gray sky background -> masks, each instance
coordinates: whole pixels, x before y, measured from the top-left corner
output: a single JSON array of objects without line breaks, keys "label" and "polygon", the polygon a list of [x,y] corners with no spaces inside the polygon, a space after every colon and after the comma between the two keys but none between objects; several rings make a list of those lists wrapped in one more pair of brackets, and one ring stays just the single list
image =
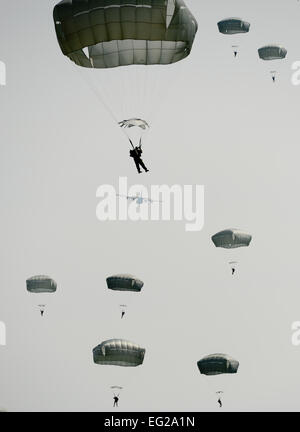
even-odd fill
[{"label": "gray sky background", "polygon": [[[218,411],[214,391],[224,387],[224,410],[300,410],[300,349],[291,345],[291,323],[300,319],[299,267],[299,88],[291,85],[291,64],[300,58],[300,4],[295,0],[185,0],[198,21],[199,29],[191,55],[171,70],[175,79],[171,92],[167,92],[165,77],[158,81],[160,99],[165,99],[145,145],[145,160],[151,168],[150,176],[138,176],[128,156],[128,145],[123,135],[68,59],[61,54],[54,31],[52,12],[56,0],[24,0],[17,2],[1,0],[0,31],[0,59],[7,64],[7,87],[1,87],[1,225],[0,320],[7,324],[7,347],[0,347],[0,405],[11,411],[108,411],[113,408],[109,385],[125,385],[120,404],[120,411]],[[205,228],[199,233],[186,233],[180,222],[100,223],[96,218],[96,190],[101,183],[117,185],[119,176],[128,176],[129,184],[205,184]],[[116,337],[131,340],[146,348],[145,364],[137,368],[102,367],[92,364],[92,348],[102,341]],[[210,378],[199,375],[196,363],[203,355],[224,351],[240,361],[240,369],[236,376]],[[210,240],[211,234],[228,227],[242,228],[253,235],[251,246],[233,253],[215,248]],[[108,292],[104,279],[112,273],[134,273],[146,283],[142,292],[136,295]],[[48,274],[58,282],[58,292],[45,300],[26,293],[25,279],[36,274]],[[241,17],[252,24],[248,35],[234,37],[219,35],[216,22],[230,16]],[[268,43],[280,43],[288,49],[288,59],[274,66],[261,62],[256,49]],[[237,277],[231,278],[228,262],[232,257],[240,262]],[[124,302],[130,306],[126,319],[120,322],[118,305]],[[46,318],[41,320],[36,304],[47,302]],[[279,72],[277,85],[272,84],[269,72],[273,67]],[[241,45],[239,57],[235,60],[230,49],[233,44]]]}]

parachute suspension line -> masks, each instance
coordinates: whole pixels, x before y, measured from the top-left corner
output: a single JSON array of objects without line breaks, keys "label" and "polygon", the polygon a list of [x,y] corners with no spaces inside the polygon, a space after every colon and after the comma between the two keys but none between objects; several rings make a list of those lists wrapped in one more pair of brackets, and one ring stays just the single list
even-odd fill
[{"label": "parachute suspension line", "polygon": [[143,110],[144,103],[143,102],[142,98],[143,90],[145,82],[145,74],[144,70],[148,67],[144,66],[137,65],[136,68],[136,77],[138,86],[136,94],[137,100],[138,117],[145,117]]},{"label": "parachute suspension line", "polygon": [[[149,67],[151,66],[148,66],[148,50],[147,53],[147,66],[145,68],[145,76],[143,92],[143,101],[145,104],[146,107],[147,105],[146,106],[147,101],[147,90],[149,87]],[[149,114],[148,112],[147,115]]]},{"label": "parachute suspension line", "polygon": [[[149,114],[149,119],[151,119],[151,126],[155,124],[159,124],[159,123],[164,116],[160,115],[163,108],[172,93],[174,93],[174,89],[178,84],[178,77],[183,76],[182,72],[184,65],[184,61],[180,61],[170,65],[167,67],[168,71],[165,68],[163,72],[165,73],[164,79],[166,82],[164,86],[164,90],[163,97],[160,96],[158,105],[153,107],[152,111]],[[157,76],[156,85],[161,81],[161,78]]]},{"label": "parachute suspension line", "polygon": [[127,128],[121,128],[125,134],[129,142],[133,149],[134,149],[134,145],[130,139],[130,137],[128,133],[127,132]]},{"label": "parachute suspension line", "polygon": [[[149,77],[149,70],[148,72],[149,67],[147,66],[145,66],[143,73],[143,85],[141,93],[141,106],[147,107],[149,106],[147,100],[147,89],[149,85],[148,81]],[[150,123],[150,127],[151,125],[152,127],[151,120],[149,117],[149,112],[146,112],[149,110],[144,110],[143,113],[143,119]],[[148,134],[147,133],[142,135],[142,139],[144,143],[144,141]]]},{"label": "parachute suspension line", "polygon": [[[128,83],[126,79],[125,73],[126,71],[121,70],[121,74],[120,72],[121,77],[120,84],[121,86],[120,91],[123,92],[124,97],[121,98],[121,107],[122,119],[119,120],[123,120],[126,119],[126,115],[127,115],[125,108],[125,99],[127,102],[128,98],[128,95],[127,96],[126,92],[128,93]],[[125,96],[126,93],[126,97]]]},{"label": "parachute suspension line", "polygon": [[140,69],[141,70],[140,75],[140,82],[139,101],[139,107],[141,111],[140,111],[142,114],[142,118],[145,117],[144,113],[142,110],[142,109],[144,105],[144,99],[143,97],[144,93],[146,76],[147,66],[141,66]]},{"label": "parachute suspension line", "polygon": [[[216,387],[217,389],[216,384],[218,383],[213,383],[213,381],[209,379],[211,378],[213,379],[217,377],[206,377],[204,376],[205,381],[209,392],[214,398],[217,403]],[[223,389],[222,392],[223,394]]]},{"label": "parachute suspension line", "polygon": [[94,85],[84,74],[82,74],[79,68],[76,68],[76,69],[84,80],[90,89],[95,95],[96,97],[101,103],[111,116],[116,123],[118,123],[118,121],[117,119],[110,108],[106,103],[104,100],[103,96],[102,96],[100,91]]},{"label": "parachute suspension line", "polygon": [[[81,72],[80,68],[75,68],[92,92],[110,115],[114,122],[119,126],[119,122],[118,120],[111,109],[105,101],[99,89],[94,85],[90,79],[87,79],[87,75],[86,77],[85,74]],[[123,127],[121,128],[126,137],[129,139],[127,134]]]},{"label": "parachute suspension line", "polygon": [[[123,76],[121,72],[120,77],[122,77],[122,82],[121,79],[117,81],[119,89],[118,95],[119,95],[125,92],[126,88],[126,87],[124,84]],[[118,121],[120,121],[124,119],[124,99],[120,97],[121,113],[122,118],[118,119]],[[119,42],[117,39],[117,46],[118,52],[119,62],[120,64],[120,57],[119,46]]]}]

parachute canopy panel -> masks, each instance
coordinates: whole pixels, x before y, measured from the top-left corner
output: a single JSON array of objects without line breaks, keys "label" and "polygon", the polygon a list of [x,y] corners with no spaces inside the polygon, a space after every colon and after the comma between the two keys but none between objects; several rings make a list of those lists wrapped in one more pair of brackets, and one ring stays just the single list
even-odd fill
[{"label": "parachute canopy panel", "polygon": [[[183,0],[140,0],[63,0],[54,7],[53,14],[58,42],[64,55],[68,56],[77,65],[90,68],[109,68],[137,64],[149,65],[158,64],[170,64],[180,61],[190,54],[198,26],[197,22],[185,4]],[[88,57],[84,52],[88,47]]]},{"label": "parachute canopy panel", "polygon": [[249,246],[250,243],[252,239],[251,235],[239,230],[235,229],[228,229],[223,231],[222,231],[212,236],[212,240],[216,247],[220,247],[229,249]]},{"label": "parachute canopy panel", "polygon": [[222,21],[218,22],[218,26],[220,33],[227,35],[230,35],[242,33],[248,33],[250,29],[250,23],[246,22],[239,18],[227,18],[229,19],[220,20]]},{"label": "parachute canopy panel", "polygon": [[225,354],[212,354],[203,358],[196,363],[201,374],[208,375],[233,374],[237,373],[239,366],[239,362],[236,360]]},{"label": "parachute canopy panel", "polygon": [[96,364],[103,365],[110,365],[128,367],[135,367],[142,364],[144,360],[145,353],[145,349],[134,343],[125,340],[119,339],[114,339],[105,341],[93,349],[93,359]]},{"label": "parachute canopy panel", "polygon": [[278,60],[283,59],[285,58],[287,54],[287,50],[283,47],[278,45],[268,45],[258,49],[258,51],[259,57],[263,60],[269,61],[272,60]]},{"label": "parachute canopy panel", "polygon": [[134,276],[127,274],[117,274],[119,275],[114,275],[107,278],[106,280],[108,289],[119,291],[127,291],[140,292],[144,284],[142,281]]},{"label": "parachute canopy panel", "polygon": [[32,293],[52,293],[56,292],[57,288],[57,284],[56,283],[53,279],[48,276],[38,275],[39,276],[34,276],[26,280],[27,291],[31,292]]}]

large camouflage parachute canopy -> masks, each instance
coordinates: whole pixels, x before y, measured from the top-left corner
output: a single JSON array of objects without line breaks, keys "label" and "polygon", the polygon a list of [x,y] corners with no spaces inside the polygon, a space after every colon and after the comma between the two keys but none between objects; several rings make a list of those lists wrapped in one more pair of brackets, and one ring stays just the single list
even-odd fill
[{"label": "large camouflage parachute canopy", "polygon": [[145,349],[141,347],[134,343],[125,340],[119,339],[113,339],[111,340],[105,341],[93,349],[93,358],[95,363],[101,365],[111,365],[129,367],[134,367],[142,364],[144,359],[145,353]]},{"label": "large camouflage parachute canopy", "polygon": [[44,276],[40,275],[38,276],[34,276],[30,278],[26,281],[27,290],[32,293],[53,293],[57,290],[57,285],[55,281],[48,276]]},{"label": "large camouflage parachute canopy", "polygon": [[228,18],[218,22],[218,26],[220,33],[227,35],[237,34],[241,33],[245,33],[249,32],[250,28],[250,23],[246,22],[239,18]]},{"label": "large camouflage parachute canopy", "polygon": [[185,4],[183,0],[63,0],[54,7],[54,19],[57,36],[62,52],[78,65],[90,68],[109,68],[137,64],[149,65],[158,64],[169,64],[177,62],[189,56],[197,30],[197,22]]},{"label": "large camouflage parachute canopy", "polygon": [[119,291],[129,291],[140,292],[144,284],[142,281],[134,276],[126,274],[119,274],[117,275],[111,276],[106,279],[108,289]]},{"label": "large camouflage parachute canopy", "polygon": [[228,229],[218,233],[213,236],[212,235],[212,240],[216,247],[220,247],[229,249],[241,247],[248,247],[252,239],[251,235],[239,230],[235,229]]},{"label": "large camouflage parachute canopy", "polygon": [[208,375],[233,374],[237,373],[239,366],[239,362],[236,360],[225,354],[212,354],[203,358],[196,363],[201,374]]},{"label": "large camouflage parachute canopy", "polygon": [[287,54],[287,50],[283,47],[278,45],[268,45],[258,49],[259,57],[262,59],[267,61],[272,60],[280,60],[285,58]]}]

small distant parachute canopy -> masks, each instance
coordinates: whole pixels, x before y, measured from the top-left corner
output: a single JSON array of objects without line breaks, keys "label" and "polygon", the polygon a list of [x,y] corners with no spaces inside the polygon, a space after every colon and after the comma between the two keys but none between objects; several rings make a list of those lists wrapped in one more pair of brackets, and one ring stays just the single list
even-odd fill
[{"label": "small distant parachute canopy", "polygon": [[53,15],[58,42],[63,53],[79,66],[90,68],[110,68],[135,64],[151,65],[158,64],[171,64],[184,59],[190,54],[198,26],[197,22],[185,4],[183,0],[141,0],[137,1],[121,0],[63,0],[54,7]]},{"label": "small distant parachute canopy", "polygon": [[150,128],[149,124],[144,120],[135,118],[131,118],[133,119],[124,120],[120,122],[119,123],[120,127],[125,128],[139,127],[140,128],[144,130],[146,130]]},{"label": "small distant parachute canopy", "polygon": [[213,236],[212,235],[212,240],[216,247],[220,247],[229,249],[249,246],[250,243],[252,239],[251,235],[236,229],[228,229],[218,233]]},{"label": "small distant parachute canopy", "polygon": [[119,339],[114,339],[105,341],[93,349],[93,358],[95,363],[101,365],[110,365],[128,367],[135,367],[140,365],[143,363],[145,354],[145,349],[134,343],[125,340]]},{"label": "small distant parachute canopy", "polygon": [[263,47],[259,49],[258,50],[259,57],[263,60],[267,61],[274,60],[280,60],[285,58],[287,54],[287,50],[283,47],[278,45],[269,45]]},{"label": "small distant parachute canopy", "polygon": [[233,374],[237,373],[239,366],[239,362],[236,360],[225,354],[212,354],[203,358],[196,363],[201,374],[210,376],[224,374]]},{"label": "small distant parachute canopy", "polygon": [[227,35],[230,35],[242,33],[248,33],[250,29],[250,23],[246,22],[239,18],[227,18],[229,19],[220,20],[222,21],[218,22],[218,26],[220,33]]},{"label": "small distant parachute canopy", "polygon": [[57,284],[56,283],[53,279],[48,276],[38,275],[39,276],[34,276],[30,278],[26,281],[27,290],[32,293],[52,293],[56,292],[57,288]]},{"label": "small distant parachute canopy", "polygon": [[109,387],[112,389],[116,389],[121,390],[124,388],[120,386],[115,386],[117,385]]},{"label": "small distant parachute canopy", "polygon": [[140,292],[144,284],[142,281],[134,276],[127,274],[117,274],[119,275],[114,275],[107,278],[106,280],[108,289],[119,291],[127,291]]}]

